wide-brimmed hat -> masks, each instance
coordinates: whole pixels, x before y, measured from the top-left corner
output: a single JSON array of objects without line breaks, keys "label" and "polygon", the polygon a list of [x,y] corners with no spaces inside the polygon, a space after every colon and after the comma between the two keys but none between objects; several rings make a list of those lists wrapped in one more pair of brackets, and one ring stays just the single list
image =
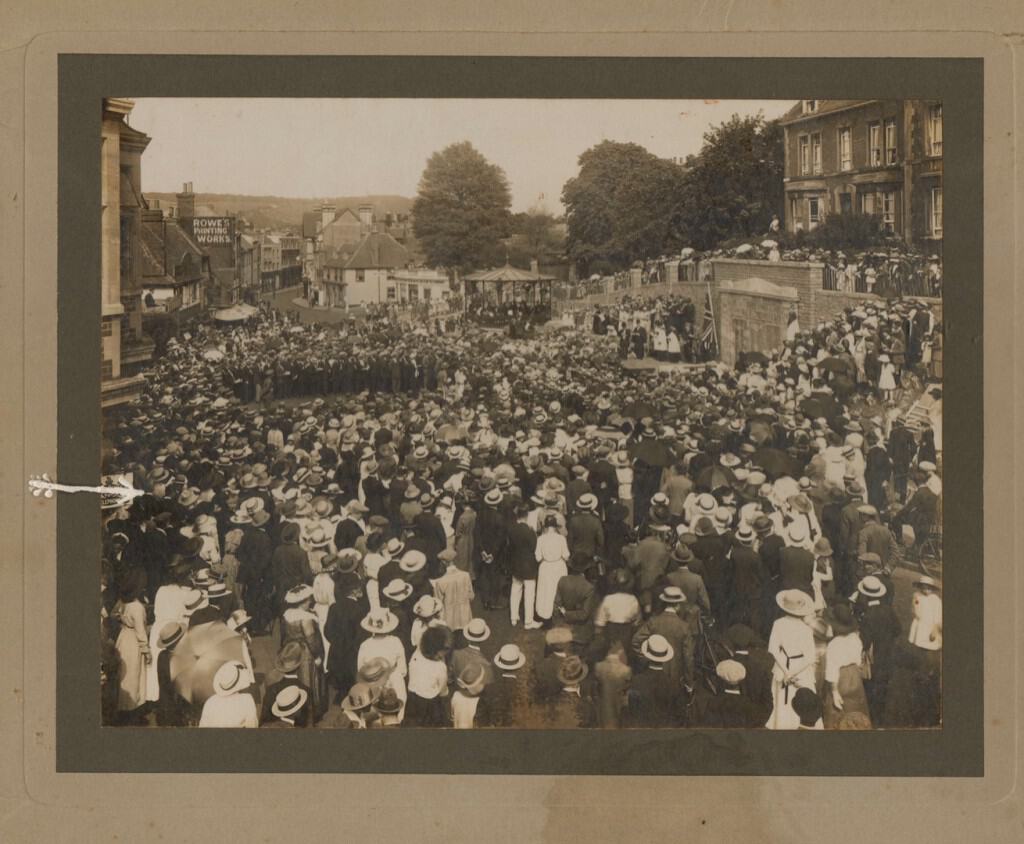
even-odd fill
[{"label": "wide-brimmed hat", "polygon": [[791,523],[787,530],[787,538],[795,544],[801,544],[807,540],[808,536],[808,529],[805,521],[799,520]]},{"label": "wide-brimmed hat", "polygon": [[290,589],[286,592],[284,599],[286,604],[292,606],[298,605],[313,597],[314,593],[312,587],[306,584],[301,584]]},{"label": "wide-brimmed hat", "polygon": [[798,589],[788,589],[777,592],[776,603],[787,614],[799,617],[804,617],[814,613],[814,603],[810,595]]},{"label": "wide-brimmed hat", "polygon": [[398,619],[389,609],[373,610],[360,622],[360,626],[368,632],[375,634],[386,634],[395,630],[398,625]]},{"label": "wide-brimmed hat", "polygon": [[571,655],[563,659],[558,669],[557,676],[558,682],[564,686],[570,686],[577,685],[585,679],[589,672],[587,665],[577,656]]},{"label": "wide-brimmed hat", "polygon": [[401,570],[407,573],[414,573],[422,570],[425,566],[427,561],[426,556],[423,552],[413,549],[404,553],[400,559],[399,566]]},{"label": "wide-brimmed hat", "polygon": [[833,549],[830,542],[827,537],[821,536],[815,543],[813,550],[816,555],[820,557],[827,557],[833,555]]},{"label": "wide-brimmed hat", "polygon": [[396,715],[401,711],[404,704],[394,689],[389,686],[381,689],[378,699],[374,702],[374,707],[376,711],[384,715]]},{"label": "wide-brimmed hat", "polygon": [[403,553],[406,544],[397,538],[391,538],[385,545],[384,549],[391,558],[394,558]]},{"label": "wide-brimmed hat", "polygon": [[292,641],[284,644],[278,653],[275,659],[275,669],[280,672],[286,674],[294,672],[301,665],[303,654],[303,647],[297,642]]},{"label": "wide-brimmed hat", "polygon": [[456,681],[459,688],[464,694],[471,696],[479,695],[483,690],[486,684],[486,672],[484,666],[478,662],[470,662],[461,671]]},{"label": "wide-brimmed hat", "polygon": [[365,709],[374,704],[378,698],[380,692],[379,688],[363,682],[356,682],[351,688],[342,703],[342,708],[347,711],[357,711]]},{"label": "wide-brimmed hat", "polygon": [[197,611],[208,606],[208,598],[200,589],[190,589],[184,598],[184,605],[183,610],[186,617],[190,616]]},{"label": "wide-brimmed hat", "polygon": [[823,615],[824,620],[831,628],[834,636],[843,635],[856,631],[859,628],[857,622],[853,615],[851,607],[847,603],[842,602],[826,609]]},{"label": "wide-brimmed hat", "polygon": [[686,566],[693,562],[696,557],[690,547],[686,543],[679,541],[674,547],[671,554],[671,560],[682,566]]},{"label": "wide-brimmed hat", "polygon": [[696,500],[696,508],[699,513],[706,516],[712,515],[718,506],[716,499],[709,493],[701,493]]},{"label": "wide-brimmed hat", "polygon": [[391,600],[400,602],[405,600],[413,593],[413,586],[402,579],[396,578],[389,581],[383,589],[381,589],[381,594]]},{"label": "wide-brimmed hat", "polygon": [[513,671],[522,667],[526,663],[526,658],[517,645],[511,643],[503,646],[495,656],[493,660],[494,664],[500,669],[507,671]]},{"label": "wide-brimmed hat", "polygon": [[485,504],[492,506],[496,506],[501,503],[503,496],[502,492],[497,489],[492,489],[485,495],[484,500]]},{"label": "wide-brimmed hat", "polygon": [[716,531],[712,519],[706,516],[699,517],[694,526],[694,533],[699,537],[712,536],[716,534]]},{"label": "wide-brimmed hat", "polygon": [[396,666],[387,659],[383,657],[375,657],[368,660],[358,668],[357,677],[358,681],[378,686],[383,685],[395,670]]},{"label": "wide-brimmed hat", "polygon": [[404,496],[406,501],[412,501],[418,499],[420,495],[420,490],[414,485],[408,485],[405,491]]},{"label": "wide-brimmed hat", "polygon": [[357,570],[361,561],[362,557],[358,550],[350,548],[341,549],[341,550],[330,558],[335,570],[339,573],[344,574],[348,574]]},{"label": "wide-brimmed hat", "polygon": [[674,650],[666,638],[658,634],[653,634],[644,641],[640,649],[641,654],[650,661],[660,663],[670,662],[674,656]]},{"label": "wide-brimmed hat", "polygon": [[227,696],[248,688],[251,684],[251,679],[247,668],[242,662],[234,660],[226,662],[217,670],[213,680],[213,686],[216,696]]},{"label": "wide-brimmed hat", "polygon": [[333,537],[328,534],[322,525],[317,525],[306,535],[306,541],[311,548],[322,548],[332,543]]},{"label": "wide-brimmed hat", "polygon": [[422,595],[413,606],[413,611],[416,616],[426,619],[437,615],[443,608],[442,604],[436,597],[429,595]]},{"label": "wide-brimmed hat", "polygon": [[185,632],[185,626],[179,622],[169,622],[161,627],[159,635],[159,648],[166,649],[170,648],[174,645],[182,638]]},{"label": "wide-brimmed hat", "polygon": [[485,620],[481,618],[473,618],[462,630],[464,636],[467,641],[474,642],[481,642],[485,641],[490,637],[491,631]]},{"label": "wide-brimmed hat", "polygon": [[813,507],[811,500],[806,494],[799,493],[789,498],[789,504],[793,509],[802,514],[808,514],[812,511]]}]

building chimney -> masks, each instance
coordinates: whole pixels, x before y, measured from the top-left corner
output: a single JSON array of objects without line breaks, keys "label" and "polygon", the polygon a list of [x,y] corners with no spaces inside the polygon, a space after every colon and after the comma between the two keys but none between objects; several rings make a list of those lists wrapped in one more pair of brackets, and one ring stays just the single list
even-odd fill
[{"label": "building chimney", "polygon": [[369,229],[373,222],[373,206],[371,205],[366,204],[358,206],[358,214],[361,224],[364,229]]},{"label": "building chimney", "polygon": [[321,206],[321,229],[326,228],[326,226],[334,220],[336,215],[336,207],[333,205],[325,205],[327,204]]},{"label": "building chimney", "polygon": [[195,195],[192,189],[193,185],[191,181],[183,184],[183,190],[176,195],[178,212],[178,217],[186,226],[190,226],[195,214]]}]

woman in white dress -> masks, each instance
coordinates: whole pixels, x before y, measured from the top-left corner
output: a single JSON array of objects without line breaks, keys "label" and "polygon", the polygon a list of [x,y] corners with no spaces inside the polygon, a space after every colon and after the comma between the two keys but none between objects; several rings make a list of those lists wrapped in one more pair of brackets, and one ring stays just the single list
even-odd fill
[{"label": "woman in white dress", "polygon": [[770,635],[768,649],[775,662],[772,673],[773,710],[765,727],[771,729],[799,729],[800,719],[792,707],[792,698],[798,688],[806,688],[815,691],[816,647],[812,627],[806,622],[814,613],[814,606],[812,597],[801,590],[792,589],[779,592],[776,601],[785,614],[774,622]]},{"label": "woman in white dress", "polygon": [[895,368],[887,354],[878,355],[878,360],[880,364],[880,371],[878,387],[884,402],[891,402],[896,388],[895,375]]},{"label": "woman in white dress", "polygon": [[398,625],[398,618],[388,609],[381,609],[370,612],[361,623],[361,627],[371,634],[371,638],[364,641],[359,648],[356,661],[357,671],[361,670],[372,660],[380,658],[386,661],[390,667],[390,672],[385,685],[393,689],[398,697],[404,704],[407,698],[406,680],[408,668],[405,650],[401,640],[393,634]]},{"label": "woman in white dress", "polygon": [[167,583],[159,587],[154,598],[154,622],[150,630],[149,641],[149,648],[154,657],[147,667],[146,700],[151,701],[159,700],[159,684],[156,667],[156,656],[159,652],[159,634],[165,625],[172,622],[181,623],[188,627],[188,616],[185,606],[191,595],[198,591],[186,585],[189,572],[183,568],[178,575],[176,582]]},{"label": "woman in white dress", "polygon": [[553,606],[558,583],[561,578],[568,575],[567,563],[570,553],[566,539],[559,530],[559,522],[555,515],[547,515],[543,524],[543,532],[538,539],[536,547],[536,558],[539,563],[535,602],[535,613],[543,621],[550,621],[553,611]]}]

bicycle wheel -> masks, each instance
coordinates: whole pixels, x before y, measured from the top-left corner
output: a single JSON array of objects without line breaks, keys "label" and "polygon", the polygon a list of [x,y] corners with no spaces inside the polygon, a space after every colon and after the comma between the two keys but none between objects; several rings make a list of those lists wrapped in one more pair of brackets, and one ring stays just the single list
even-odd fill
[{"label": "bicycle wheel", "polygon": [[705,684],[712,693],[717,695],[721,689],[721,681],[716,672],[718,663],[724,660],[732,658],[733,654],[730,648],[723,642],[717,639],[705,637],[702,646],[701,674]]}]

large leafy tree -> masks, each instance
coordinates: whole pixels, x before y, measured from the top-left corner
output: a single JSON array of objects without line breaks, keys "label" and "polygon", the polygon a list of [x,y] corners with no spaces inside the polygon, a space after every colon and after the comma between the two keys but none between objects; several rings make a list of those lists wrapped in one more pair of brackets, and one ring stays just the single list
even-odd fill
[{"label": "large leafy tree", "polygon": [[507,178],[502,169],[489,161],[467,141],[451,145],[431,155],[423,172],[412,209],[414,233],[429,264],[463,272],[471,268],[494,263],[497,257],[504,254],[499,242],[509,234],[511,198]]},{"label": "large leafy tree", "polygon": [[773,214],[782,215],[784,158],[783,130],[777,121],[766,121],[762,115],[742,117],[733,114],[732,119],[706,132],[700,154],[693,160],[686,177],[686,212],[682,227],[690,245],[703,249],[713,248],[723,241],[738,237],[754,237],[766,233]]},{"label": "large leafy tree", "polygon": [[579,159],[580,173],[564,185],[562,195],[567,214],[567,246],[569,254],[584,273],[594,261],[622,265],[675,247],[681,234],[682,207],[685,169],[670,161],[655,156],[638,144],[605,141],[583,152]]}]

